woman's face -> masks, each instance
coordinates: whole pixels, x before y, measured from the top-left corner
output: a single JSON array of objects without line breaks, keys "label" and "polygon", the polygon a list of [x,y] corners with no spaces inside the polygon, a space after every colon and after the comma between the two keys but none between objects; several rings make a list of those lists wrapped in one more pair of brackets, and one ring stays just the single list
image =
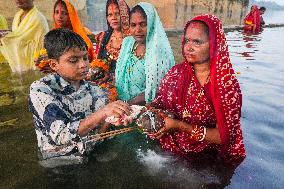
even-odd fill
[{"label": "woman's face", "polygon": [[201,23],[191,23],[186,30],[186,32],[184,38],[184,45],[183,49],[186,60],[190,63],[197,64],[205,63],[209,63],[210,57],[209,37],[206,31],[205,25]]},{"label": "woman's face", "polygon": [[112,3],[108,6],[107,15],[107,20],[111,28],[115,30],[120,30],[121,26],[120,19],[120,13],[119,9],[117,5]]},{"label": "woman's face", "polygon": [[60,3],[56,6],[54,14],[54,20],[56,24],[57,25],[62,28],[66,28],[67,27],[67,23],[71,21],[70,20],[68,12],[64,5],[61,3]]},{"label": "woman's face", "polygon": [[143,43],[146,41],[147,31],[147,21],[145,17],[139,12],[133,12],[135,13],[131,14],[130,21],[130,32],[132,36],[133,36],[136,41],[136,42]]}]

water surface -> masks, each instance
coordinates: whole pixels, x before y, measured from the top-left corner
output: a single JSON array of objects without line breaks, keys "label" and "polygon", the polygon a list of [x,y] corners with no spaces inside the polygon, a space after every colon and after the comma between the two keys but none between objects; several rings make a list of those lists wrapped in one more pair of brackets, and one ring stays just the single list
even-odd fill
[{"label": "water surface", "polygon": [[[283,63],[284,55],[282,47],[284,43],[284,28],[267,28],[259,35],[247,36],[238,31],[226,33],[232,62],[241,85],[243,95],[242,126],[247,155],[243,163],[235,169],[229,169],[218,164],[206,165],[203,161],[198,164],[189,163],[177,157],[161,151],[156,142],[149,140],[143,135],[139,133],[125,134],[99,144],[87,165],[52,169],[45,169],[39,165],[37,157],[37,144],[31,116],[27,107],[27,97],[30,83],[43,75],[34,71],[17,74],[11,74],[8,64],[0,64],[0,188],[31,188],[35,189],[44,188],[116,188],[228,188],[281,188],[284,184],[284,161],[283,130],[284,120],[283,116],[284,110],[284,67]],[[180,37],[171,37],[170,39],[177,61],[181,61],[180,50]]]}]

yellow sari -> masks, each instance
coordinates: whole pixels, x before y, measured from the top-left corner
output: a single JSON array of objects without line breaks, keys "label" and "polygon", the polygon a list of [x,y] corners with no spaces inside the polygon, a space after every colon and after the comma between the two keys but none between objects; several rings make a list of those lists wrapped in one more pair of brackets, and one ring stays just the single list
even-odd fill
[{"label": "yellow sari", "polygon": [[[0,30],[8,30],[8,25],[6,20],[5,17],[4,18],[1,14],[0,16]],[[0,52],[0,63],[4,62],[5,60],[5,59]]]},{"label": "yellow sari", "polygon": [[8,62],[11,68],[12,72],[19,72],[29,70],[35,68],[34,63],[34,53],[42,48],[43,48],[43,40],[44,36],[49,30],[47,21],[43,14],[39,12],[37,8],[33,7],[24,18],[21,22],[20,19],[23,13],[23,9],[17,12],[14,18],[12,26],[12,32],[11,32],[1,39],[0,53],[3,55]]},{"label": "yellow sari", "polygon": [[8,25],[6,20],[5,17],[4,18],[1,14],[0,16],[0,30],[8,30]]}]

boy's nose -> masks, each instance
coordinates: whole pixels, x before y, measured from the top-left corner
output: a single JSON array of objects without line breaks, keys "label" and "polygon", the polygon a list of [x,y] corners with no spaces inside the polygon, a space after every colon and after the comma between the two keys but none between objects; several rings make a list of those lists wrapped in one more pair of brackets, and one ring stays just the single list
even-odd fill
[{"label": "boy's nose", "polygon": [[81,59],[79,65],[80,68],[84,68],[88,66],[88,60]]}]

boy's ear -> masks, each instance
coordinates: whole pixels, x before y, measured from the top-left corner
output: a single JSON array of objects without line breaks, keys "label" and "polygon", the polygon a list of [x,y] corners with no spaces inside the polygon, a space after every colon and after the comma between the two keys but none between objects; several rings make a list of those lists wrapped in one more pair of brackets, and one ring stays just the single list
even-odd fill
[{"label": "boy's ear", "polygon": [[48,64],[50,64],[50,68],[54,71],[56,72],[58,69],[58,61],[55,59],[50,59],[50,63]]}]

